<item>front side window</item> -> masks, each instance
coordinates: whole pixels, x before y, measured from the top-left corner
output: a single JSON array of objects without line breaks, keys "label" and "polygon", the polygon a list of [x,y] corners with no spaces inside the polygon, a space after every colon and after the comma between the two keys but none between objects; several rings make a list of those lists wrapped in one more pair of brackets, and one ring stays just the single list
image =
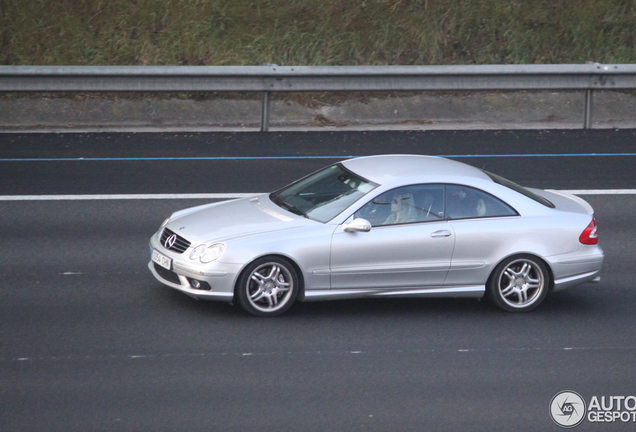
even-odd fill
[{"label": "front side window", "polygon": [[354,214],[354,217],[367,219],[373,227],[389,225],[396,225],[432,221],[444,220],[444,185],[412,185],[391,190],[374,198]]},{"label": "front side window", "polygon": [[491,195],[480,190],[471,187],[460,185],[446,185],[446,198],[447,202],[446,211],[448,219],[456,219],[486,217],[513,216],[517,216],[517,212],[505,203]]},{"label": "front side window", "polygon": [[365,179],[344,168],[341,164],[336,164],[308,176],[271,194],[270,198],[274,203],[287,210],[297,214],[323,223],[332,219],[376,187],[376,184]]}]

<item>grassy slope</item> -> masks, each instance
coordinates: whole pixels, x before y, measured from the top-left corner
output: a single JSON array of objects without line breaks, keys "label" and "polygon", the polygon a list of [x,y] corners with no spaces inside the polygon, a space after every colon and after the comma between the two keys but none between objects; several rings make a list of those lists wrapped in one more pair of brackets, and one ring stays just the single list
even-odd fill
[{"label": "grassy slope", "polygon": [[607,63],[636,63],[636,2],[632,0],[374,0],[208,0],[0,0],[0,65],[258,65],[266,62],[287,65],[448,64],[580,63],[587,61]]}]

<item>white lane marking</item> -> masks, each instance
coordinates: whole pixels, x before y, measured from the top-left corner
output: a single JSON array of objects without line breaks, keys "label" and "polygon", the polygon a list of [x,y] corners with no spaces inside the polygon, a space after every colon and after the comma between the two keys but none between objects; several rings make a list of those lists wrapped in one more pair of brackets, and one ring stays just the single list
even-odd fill
[{"label": "white lane marking", "polygon": [[[116,194],[106,195],[102,194],[90,195],[8,195],[0,196],[0,201],[46,201],[69,200],[137,200],[160,199],[226,199],[250,197],[258,195],[263,193],[202,193],[198,194]],[[558,192],[563,192],[578,195],[632,195],[636,194],[636,189],[596,189],[592,190],[558,190]]]},{"label": "white lane marking", "polygon": [[576,195],[627,195],[636,194],[636,189],[610,189],[606,190],[602,189],[595,189],[593,190],[562,190],[558,191],[560,192],[570,193]]},{"label": "white lane marking", "polygon": [[606,346],[600,347],[596,346],[580,347],[519,347],[497,348],[478,348],[466,349],[446,348],[399,350],[355,351],[320,351],[254,352],[218,352],[159,354],[144,354],[84,355],[79,355],[28,357],[20,357],[14,358],[0,357],[0,363],[6,362],[23,361],[92,360],[98,360],[108,358],[122,358],[137,359],[141,358],[156,359],[182,358],[228,356],[253,356],[257,357],[270,356],[302,356],[311,355],[315,356],[336,355],[365,354],[372,355],[385,354],[418,355],[452,353],[502,353],[535,352],[574,351],[595,351],[599,352],[618,351],[636,351],[636,346]]},{"label": "white lane marking", "polygon": [[227,199],[249,197],[257,195],[259,193],[212,193],[208,194],[138,194],[88,195],[8,195],[0,196],[0,201],[46,201],[69,200],[136,200],[159,199]]}]

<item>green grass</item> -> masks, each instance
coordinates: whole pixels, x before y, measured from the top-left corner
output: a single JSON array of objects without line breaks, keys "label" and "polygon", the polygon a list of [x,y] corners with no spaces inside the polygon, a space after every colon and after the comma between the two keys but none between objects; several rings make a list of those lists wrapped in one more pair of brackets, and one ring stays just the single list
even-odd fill
[{"label": "green grass", "polygon": [[260,65],[267,62],[282,65],[383,65],[581,63],[588,61],[607,63],[636,63],[636,2],[632,0],[363,0],[49,0],[0,0],[0,64],[9,65]]}]

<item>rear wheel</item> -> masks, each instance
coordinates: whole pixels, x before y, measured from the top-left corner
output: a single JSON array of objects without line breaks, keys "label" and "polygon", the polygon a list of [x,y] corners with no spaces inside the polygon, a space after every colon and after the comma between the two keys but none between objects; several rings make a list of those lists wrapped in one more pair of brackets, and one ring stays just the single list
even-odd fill
[{"label": "rear wheel", "polygon": [[298,276],[292,264],[286,259],[279,257],[263,257],[252,262],[245,270],[239,279],[237,286],[237,296],[240,306],[249,313],[256,316],[277,316],[286,311],[292,304],[298,294]]},{"label": "rear wheel", "polygon": [[498,265],[488,281],[488,288],[490,296],[499,307],[510,312],[527,312],[537,307],[544,300],[550,285],[550,276],[544,263],[532,255],[518,255],[507,259]]}]

